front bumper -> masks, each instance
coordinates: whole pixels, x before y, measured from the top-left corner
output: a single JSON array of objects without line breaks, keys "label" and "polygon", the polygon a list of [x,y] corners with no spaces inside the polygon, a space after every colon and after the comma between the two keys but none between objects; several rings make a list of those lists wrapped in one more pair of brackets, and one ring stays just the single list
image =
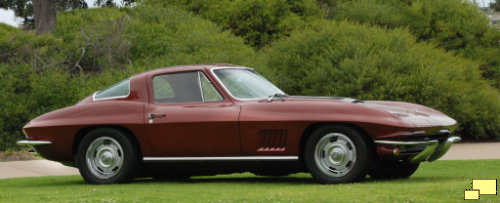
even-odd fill
[{"label": "front bumper", "polygon": [[393,147],[394,155],[397,158],[400,154],[410,154],[409,159],[411,163],[417,163],[425,161],[432,161],[436,160],[444,155],[449,149],[452,143],[458,142],[462,138],[455,136],[451,136],[445,140],[441,141],[437,139],[422,141],[402,141],[380,140],[375,140],[375,144],[379,145]]}]

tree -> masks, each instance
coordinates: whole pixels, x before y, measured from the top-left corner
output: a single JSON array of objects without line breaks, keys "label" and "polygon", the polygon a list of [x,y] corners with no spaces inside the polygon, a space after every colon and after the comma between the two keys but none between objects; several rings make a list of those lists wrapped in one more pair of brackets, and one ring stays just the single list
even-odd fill
[{"label": "tree", "polygon": [[32,3],[33,3],[35,24],[36,33],[39,34],[52,33],[55,31],[56,27],[56,19],[55,0],[33,0]]},{"label": "tree", "polygon": [[[45,9],[51,8],[48,10],[40,10],[40,12],[45,14],[49,16],[53,17],[54,24],[53,25],[55,30],[55,16],[56,12],[60,11],[64,11],[72,9],[84,9],[89,8],[85,0],[32,0],[34,1],[26,0],[0,0],[0,8],[9,9],[13,10],[16,16],[23,18],[23,25],[25,29],[35,29],[35,13],[34,4],[38,3]],[[44,25],[49,25],[51,24],[45,21],[40,23]],[[47,11],[48,12],[52,12],[53,14],[48,15]]]},{"label": "tree", "polygon": [[491,8],[496,11],[500,12],[500,0],[496,0],[495,2],[491,2],[490,4],[490,8]]}]

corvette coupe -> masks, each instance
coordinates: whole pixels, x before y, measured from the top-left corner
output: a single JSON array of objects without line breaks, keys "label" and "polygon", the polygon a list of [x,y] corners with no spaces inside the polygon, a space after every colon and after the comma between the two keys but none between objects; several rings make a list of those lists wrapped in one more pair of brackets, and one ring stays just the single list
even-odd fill
[{"label": "corvette coupe", "polygon": [[33,145],[38,153],[50,160],[77,167],[86,182],[94,184],[122,183],[132,181],[135,177],[172,178],[186,178],[197,175],[212,175],[224,173],[247,172],[265,176],[282,176],[299,172],[309,172],[318,182],[327,184],[351,182],[366,178],[407,178],[417,170],[420,162],[436,160],[446,153],[452,143],[461,139],[451,134],[458,125],[455,120],[432,108],[410,103],[390,101],[363,101],[349,98],[333,97],[289,96],[251,68],[232,65],[191,65],[157,69],[138,74],[91,95],[72,106],[47,113],[35,118],[23,127],[26,138],[17,144]]}]

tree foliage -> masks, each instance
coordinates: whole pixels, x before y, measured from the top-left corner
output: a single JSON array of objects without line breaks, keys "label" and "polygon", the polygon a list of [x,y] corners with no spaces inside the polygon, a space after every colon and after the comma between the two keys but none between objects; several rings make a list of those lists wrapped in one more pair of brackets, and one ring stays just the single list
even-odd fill
[{"label": "tree foliage", "polygon": [[490,3],[490,8],[491,8],[495,11],[500,12],[500,0],[495,0],[495,1]]},{"label": "tree foliage", "polygon": [[174,0],[170,1],[150,0],[144,3],[160,6],[163,5],[176,5],[191,11],[207,19],[217,23],[225,29],[229,30],[237,36],[243,37],[248,45],[259,48],[277,39],[288,35],[294,30],[309,25],[306,23],[312,19],[320,18],[323,16],[321,11],[314,0],[207,0]]},{"label": "tree foliage", "polygon": [[[96,0],[94,3],[95,6],[102,7],[106,6],[107,7],[117,7],[117,3],[116,5],[115,0]],[[121,0],[122,5],[127,6],[133,5],[136,1],[137,0]]]}]

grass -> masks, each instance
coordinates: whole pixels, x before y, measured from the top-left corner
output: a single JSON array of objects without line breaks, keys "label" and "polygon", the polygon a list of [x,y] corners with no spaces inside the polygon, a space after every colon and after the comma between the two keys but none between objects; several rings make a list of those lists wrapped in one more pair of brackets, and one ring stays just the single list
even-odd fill
[{"label": "grass", "polygon": [[[149,179],[139,179],[130,184],[114,185],[87,185],[80,176],[69,176],[30,178],[21,178],[0,180],[0,202],[460,202],[464,201],[464,189],[470,189],[472,179],[500,179],[500,160],[473,160],[471,161],[439,161],[421,164],[421,168],[409,179],[399,180],[375,181],[368,179],[364,182],[336,185],[321,185],[316,183],[309,174],[302,173],[281,178],[274,178],[258,177],[249,173],[203,177],[195,177],[185,181],[169,182],[156,182]],[[482,195],[480,202],[500,202],[499,195]]]}]

